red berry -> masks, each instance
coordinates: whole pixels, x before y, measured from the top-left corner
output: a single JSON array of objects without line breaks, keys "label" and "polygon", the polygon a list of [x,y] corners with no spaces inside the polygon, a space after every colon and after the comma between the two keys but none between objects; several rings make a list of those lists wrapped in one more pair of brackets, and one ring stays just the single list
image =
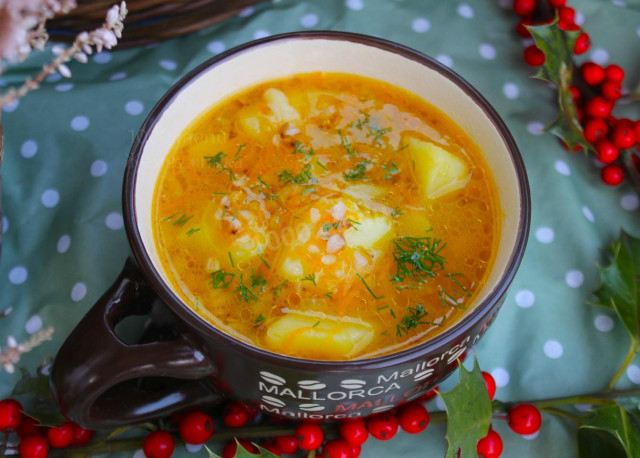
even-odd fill
[{"label": "red berry", "polygon": [[609,64],[605,69],[605,76],[607,80],[614,82],[621,83],[624,79],[625,73],[623,69],[619,66],[615,64]]},{"label": "red berry", "polygon": [[297,437],[294,435],[289,435],[285,436],[276,436],[273,441],[277,444],[281,451],[285,454],[293,454],[297,452],[299,447],[298,446]]},{"label": "red berry", "polygon": [[604,184],[611,186],[617,186],[623,181],[624,177],[624,170],[619,165],[615,164],[609,164],[601,169],[601,178]]},{"label": "red berry", "polygon": [[555,8],[559,8],[565,6],[567,0],[549,0],[549,5]]},{"label": "red berry", "polygon": [[582,96],[580,89],[576,86],[571,84],[570,89],[573,100],[577,103],[581,100]]},{"label": "red berry", "polygon": [[614,127],[613,132],[611,136],[611,140],[616,147],[620,149],[627,149],[633,147],[637,142],[637,138],[633,126],[627,125],[620,123]]},{"label": "red berry", "polygon": [[326,458],[353,458],[353,451],[352,447],[350,443],[343,439],[335,439],[327,442],[323,447],[323,452]]},{"label": "red berry", "polygon": [[513,9],[515,13],[521,16],[527,16],[533,13],[536,6],[536,0],[515,0],[513,4]]},{"label": "red berry", "polygon": [[608,135],[609,130],[609,126],[603,119],[597,118],[593,118],[588,120],[585,124],[583,129],[585,138],[589,143],[595,143],[600,140],[604,138]]},{"label": "red berry", "polygon": [[17,430],[17,433],[20,438],[22,438],[33,435],[38,435],[42,434],[42,429],[39,424],[36,420],[32,418],[24,415],[21,423]]},{"label": "red berry", "polygon": [[603,163],[608,164],[614,162],[618,158],[619,154],[619,150],[610,140],[606,139],[602,139],[594,145],[598,154],[596,159]]},{"label": "red berry", "polygon": [[528,38],[531,37],[531,32],[528,30],[527,26],[533,25],[533,20],[531,17],[527,17],[519,21],[516,27],[516,31],[520,36],[524,38]]},{"label": "red berry", "polygon": [[593,62],[585,62],[580,69],[583,80],[588,84],[593,86],[597,86],[604,80],[605,76],[605,72],[602,66]]},{"label": "red berry", "polygon": [[369,435],[365,420],[359,417],[358,419],[343,421],[338,426],[339,433],[342,438],[353,445],[361,445],[368,439]]},{"label": "red berry", "polygon": [[318,424],[314,423],[305,422],[298,425],[295,432],[297,439],[298,445],[301,449],[309,451],[317,449],[323,443],[324,435],[322,428]]},{"label": "red berry", "polygon": [[180,437],[188,444],[201,444],[207,441],[211,436],[213,432],[213,423],[210,416],[199,410],[195,410],[184,416],[180,422],[178,428]]},{"label": "red berry", "polygon": [[601,84],[600,90],[604,98],[611,101],[614,101],[620,98],[622,94],[622,88],[621,84],[613,81],[606,80]]},{"label": "red berry", "polygon": [[527,64],[531,66],[539,66],[545,63],[546,58],[543,51],[542,51],[533,44],[526,47],[524,51],[524,59]]},{"label": "red berry", "polygon": [[606,119],[609,115],[613,107],[612,103],[600,96],[596,96],[587,101],[585,108],[586,109],[586,113],[589,117]]},{"label": "red berry", "polygon": [[352,448],[353,458],[357,458],[360,456],[361,452],[361,446],[359,445],[353,445],[352,443]]},{"label": "red berry", "polygon": [[528,435],[536,433],[540,428],[542,420],[540,412],[537,407],[530,404],[522,403],[524,404],[519,404],[511,409],[508,414],[508,424],[511,429],[518,434],[523,435]]},{"label": "red berry", "polygon": [[571,22],[560,20],[558,23],[558,28],[562,30],[569,31],[576,31],[580,30],[580,28],[575,22]]},{"label": "red berry", "polygon": [[399,423],[397,417],[389,413],[385,413],[367,418],[367,427],[370,434],[378,440],[388,440],[394,437],[398,431]]},{"label": "red berry", "polygon": [[0,403],[0,432],[9,429],[16,430],[20,426],[23,416],[22,407],[20,403],[13,399],[3,399]]},{"label": "red berry", "polygon": [[256,454],[260,451],[250,441],[243,439],[236,439],[231,441],[227,442],[223,449],[222,454],[222,458],[235,458],[238,447],[238,444],[247,451],[252,454]]},{"label": "red berry", "polygon": [[225,405],[222,419],[225,425],[232,428],[236,428],[241,427],[247,424],[250,418],[249,412],[245,406],[237,402],[231,401]]},{"label": "red berry", "polygon": [[569,23],[574,23],[575,21],[575,11],[572,7],[563,6],[559,8],[558,7],[558,11],[559,21],[563,21]]},{"label": "red berry", "polygon": [[46,458],[49,452],[49,448],[47,440],[43,435],[34,435],[23,438],[21,441],[18,448],[19,455],[23,458]]},{"label": "red berry", "polygon": [[430,418],[427,409],[419,402],[413,402],[408,404],[407,404],[400,407],[397,416],[400,427],[406,432],[412,434],[416,434],[422,432],[428,426]]},{"label": "red berry", "polygon": [[581,32],[575,42],[573,51],[576,55],[580,55],[585,53],[590,48],[591,44],[591,40],[589,35],[585,32]]},{"label": "red berry", "polygon": [[260,445],[263,449],[267,450],[272,453],[279,457],[282,455],[281,449],[278,446],[275,442],[271,441],[263,441]]},{"label": "red berry", "polygon": [[493,400],[494,398],[495,393],[496,389],[496,383],[493,377],[490,373],[482,371],[482,375],[489,395],[490,400]]},{"label": "red berry", "polygon": [[74,438],[71,445],[75,447],[76,446],[83,446],[88,444],[91,440],[93,436],[93,431],[85,429],[74,423],[75,427],[74,434]]},{"label": "red berry", "polygon": [[63,423],[60,427],[53,427],[48,429],[46,433],[47,439],[49,443],[52,448],[65,448],[71,445],[74,439],[75,435],[75,429],[76,427],[74,423],[68,421]]},{"label": "red berry", "polygon": [[499,434],[492,429],[490,429],[487,435],[483,438],[478,441],[477,446],[477,452],[479,457],[486,458],[499,458],[503,450],[503,443],[501,438]]},{"label": "red berry", "polygon": [[152,432],[145,438],[143,444],[143,451],[146,458],[169,458],[173,453],[175,446],[175,442],[171,434],[166,431],[159,430]]},{"label": "red berry", "polygon": [[560,139],[560,142],[563,148],[568,151],[573,152],[577,152],[581,150],[582,148],[582,146],[578,144],[575,145],[571,151],[569,147],[569,146],[564,140]]}]

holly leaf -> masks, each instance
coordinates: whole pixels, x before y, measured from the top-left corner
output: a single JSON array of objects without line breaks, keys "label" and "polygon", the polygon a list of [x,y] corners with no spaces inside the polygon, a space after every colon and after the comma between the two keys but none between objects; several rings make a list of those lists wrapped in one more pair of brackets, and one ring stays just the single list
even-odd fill
[{"label": "holly leaf", "polygon": [[22,376],[13,389],[12,396],[25,395],[33,395],[39,398],[51,398],[51,390],[49,382],[49,377],[44,375],[32,376],[28,370],[24,368],[20,368]]},{"label": "holly leaf", "polygon": [[[233,458],[278,458],[278,456],[267,450],[263,448],[258,445],[254,444],[257,448],[260,454],[251,453],[244,448],[236,439],[237,447],[236,453]],[[222,458],[214,453],[205,445],[205,448],[208,453],[208,458]]]},{"label": "holly leaf", "polygon": [[597,300],[593,304],[614,310],[632,339],[632,345],[636,352],[640,349],[640,239],[634,237],[621,230],[619,238],[612,244],[611,251],[612,257],[611,262],[608,266],[598,267],[601,284],[600,288],[593,292]]},{"label": "holly leaf", "polygon": [[33,376],[26,368],[20,368],[22,376],[15,386],[12,393],[11,397],[21,397],[20,401],[25,411],[42,425],[49,426],[56,426],[65,421],[58,407],[52,398],[50,385],[48,376],[42,375]]},{"label": "holly leaf", "polygon": [[446,458],[456,458],[460,450],[460,457],[477,456],[477,442],[488,434],[492,413],[491,401],[477,360],[474,355],[474,368],[469,372],[460,362],[459,367],[459,381],[455,388],[446,393],[438,393],[445,407],[447,414],[447,429],[446,436],[448,443]]},{"label": "holly leaf", "polygon": [[640,456],[640,418],[616,404],[598,408],[587,414],[584,423],[578,427],[578,446],[580,458],[599,458],[603,457],[612,458],[635,458]]},{"label": "holly leaf", "polygon": [[557,86],[557,91],[559,114],[545,127],[545,131],[554,134],[566,143],[569,149],[573,150],[576,146],[581,146],[587,150],[593,147],[585,140],[577,115],[577,108],[572,96],[570,88],[572,84],[574,67],[573,52],[576,40],[580,32],[574,31],[564,31],[558,27],[558,18],[547,24],[527,27],[533,37],[535,44],[545,55],[545,61],[534,77]]}]

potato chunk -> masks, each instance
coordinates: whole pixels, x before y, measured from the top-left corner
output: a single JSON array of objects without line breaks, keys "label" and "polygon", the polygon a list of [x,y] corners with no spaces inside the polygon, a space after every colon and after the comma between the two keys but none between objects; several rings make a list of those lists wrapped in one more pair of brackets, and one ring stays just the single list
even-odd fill
[{"label": "potato chunk", "polygon": [[431,142],[423,141],[409,137],[408,139],[409,151],[415,164],[415,171],[418,178],[424,187],[427,198],[434,199],[463,188],[468,182],[470,178],[470,171],[468,166],[463,160]]},{"label": "potato chunk", "polygon": [[324,315],[320,318],[314,314],[307,314],[292,312],[277,319],[269,325],[265,337],[266,342],[269,348],[282,354],[304,355],[308,358],[327,359],[331,360],[348,358],[361,352],[372,340],[374,331],[371,325],[363,321],[346,317],[342,318]]},{"label": "potato chunk", "polygon": [[287,96],[280,90],[273,88],[269,88],[264,93],[264,98],[268,106],[273,113],[275,119],[274,120],[276,124],[281,124],[300,119],[300,116],[296,109],[290,105]]},{"label": "potato chunk", "polygon": [[361,218],[358,222],[344,232],[344,238],[347,246],[354,248],[358,247],[370,249],[380,242],[386,240],[392,233],[392,222],[385,216]]}]

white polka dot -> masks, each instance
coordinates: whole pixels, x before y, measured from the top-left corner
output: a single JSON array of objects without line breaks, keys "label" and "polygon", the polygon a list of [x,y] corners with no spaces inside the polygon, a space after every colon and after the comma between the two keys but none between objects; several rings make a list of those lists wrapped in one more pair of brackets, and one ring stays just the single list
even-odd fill
[{"label": "white polka dot", "polygon": [[461,17],[466,18],[473,18],[474,16],[474,11],[472,7],[470,5],[466,4],[460,4],[457,8],[457,12]]},{"label": "white polka dot", "polygon": [[552,359],[557,359],[561,357],[563,353],[563,348],[561,344],[557,341],[553,340],[548,340],[544,345],[543,349],[546,356]]},{"label": "white polka dot", "polygon": [[177,64],[174,60],[162,59],[158,64],[160,67],[166,70],[171,71],[176,69],[177,68]]},{"label": "white polka dot", "polygon": [[95,177],[99,177],[105,175],[108,169],[108,166],[106,162],[102,160],[96,160],[91,164],[90,171],[91,176]]},{"label": "white polka dot", "polygon": [[412,24],[412,28],[415,32],[420,33],[424,33],[428,31],[429,30],[431,25],[429,20],[425,18],[422,17],[418,17],[413,20]]},{"label": "white polka dot", "polygon": [[544,226],[537,229],[535,233],[536,239],[540,242],[546,244],[552,243],[555,237],[555,234],[552,228]]},{"label": "white polka dot", "polygon": [[21,155],[25,158],[30,158],[34,156],[37,152],[38,148],[38,143],[34,140],[27,140],[22,144],[21,149]]},{"label": "white polka dot", "polygon": [[480,44],[479,51],[479,52],[481,56],[485,59],[494,59],[496,56],[496,51],[494,46],[490,44],[486,43]]},{"label": "white polka dot", "polygon": [[540,432],[539,430],[534,433],[526,435],[525,435],[520,436],[526,440],[533,440],[537,438]]},{"label": "white polka dot", "polygon": [[196,453],[200,452],[203,448],[204,447],[203,444],[193,444],[185,443],[185,449],[190,453]]},{"label": "white polka dot", "polygon": [[583,206],[582,208],[582,212],[586,219],[590,222],[595,222],[595,217],[591,209],[586,206]]},{"label": "white polka dot", "polygon": [[609,55],[608,51],[602,48],[596,48],[591,51],[591,60],[596,63],[600,65],[603,65],[607,63],[609,59]]},{"label": "white polka dot", "polygon": [[60,198],[59,192],[55,189],[48,189],[43,192],[41,196],[41,202],[44,206],[48,208],[52,208],[56,206],[59,202]]},{"label": "white polka dot", "polygon": [[82,131],[86,130],[89,126],[90,124],[90,120],[85,116],[80,115],[73,118],[71,122],[71,128],[74,130],[78,131]]},{"label": "white polka dot", "polygon": [[12,268],[9,272],[8,276],[10,283],[17,285],[24,283],[28,277],[28,273],[27,269],[23,266],[17,266]]},{"label": "white polka dot", "polygon": [[2,218],[2,222],[1,229],[3,234],[7,232],[9,228],[9,221],[4,215]]},{"label": "white polka dot", "polygon": [[532,306],[535,302],[535,295],[532,291],[528,290],[521,290],[516,293],[515,298],[516,305],[522,308],[528,308]]},{"label": "white polka dot", "polygon": [[104,51],[99,53],[98,53],[93,56],[93,61],[96,63],[101,64],[105,64],[111,61],[112,60],[112,56],[110,52]]},{"label": "white polka dot", "polygon": [[15,111],[18,107],[20,102],[19,99],[15,99],[14,101],[2,107],[3,111],[7,112],[11,112]]},{"label": "white polka dot", "polygon": [[245,8],[238,14],[241,17],[247,17],[254,13],[254,8],[250,6],[249,6]]},{"label": "white polka dot", "polygon": [[640,27],[638,27],[636,31],[636,33],[638,36],[639,38],[640,36]]},{"label": "white polka dot", "polygon": [[363,0],[346,0],[345,4],[347,8],[357,11],[362,10],[364,6]]},{"label": "white polka dot", "polygon": [[105,223],[108,228],[112,230],[118,230],[122,228],[123,226],[123,218],[121,214],[116,212],[115,212],[108,214],[105,219]]},{"label": "white polka dot", "polygon": [[490,372],[496,383],[496,387],[502,387],[506,386],[509,382],[510,378],[509,372],[505,369],[500,367],[496,367]]},{"label": "white polka dot", "polygon": [[59,73],[52,73],[45,78],[45,81],[49,83],[54,83],[59,81],[63,78],[62,77]]},{"label": "white polka dot", "polygon": [[528,123],[526,127],[528,132],[533,135],[540,135],[544,134],[544,124],[541,124],[543,123],[537,121],[533,121],[533,122]]},{"label": "white polka dot", "polygon": [[143,103],[137,100],[130,100],[132,101],[128,101],[125,105],[125,111],[130,115],[134,116],[138,115],[142,113],[144,109],[144,107]]},{"label": "white polka dot", "polygon": [[633,364],[628,366],[626,373],[629,379],[635,384],[640,384],[640,367],[636,365]]},{"label": "white polka dot", "polygon": [[71,298],[74,302],[78,302],[85,298],[85,297],[87,293],[87,288],[85,284],[81,282],[75,284],[72,288],[70,296]]},{"label": "white polka dot", "polygon": [[581,412],[586,412],[592,409],[592,404],[574,404],[575,409]]},{"label": "white polka dot", "polygon": [[145,458],[146,456],[143,450],[141,449],[137,449],[132,456],[132,458]]},{"label": "white polka dot", "polygon": [[554,164],[554,167],[556,171],[562,175],[566,176],[570,176],[571,174],[571,170],[568,164],[563,160],[556,160]]},{"label": "white polka dot", "polygon": [[0,79],[0,87],[2,87],[6,86],[6,82],[1,78]]},{"label": "white polka dot", "polygon": [[614,328],[615,324],[614,320],[610,316],[601,314],[595,317],[594,322],[594,326],[598,331],[603,332],[610,332]]},{"label": "white polka dot", "polygon": [[584,24],[585,20],[585,16],[580,11],[576,11],[574,18],[574,22],[578,25],[582,26]]},{"label": "white polka dot", "polygon": [[626,1],[624,0],[612,0],[612,4],[619,7],[627,7],[628,5]]},{"label": "white polka dot", "polygon": [[633,211],[637,210],[640,206],[640,200],[637,194],[626,194],[621,197],[620,202],[621,207],[625,210],[629,211]]},{"label": "white polka dot", "polygon": [[509,82],[508,82],[503,85],[503,92],[505,96],[509,99],[515,99],[519,97],[519,89],[517,85],[513,83]]},{"label": "white polka dot", "polygon": [[260,30],[255,31],[253,35],[254,39],[259,39],[264,38],[270,36],[270,32],[269,31],[262,29],[258,29]]},{"label": "white polka dot", "polygon": [[300,22],[302,26],[306,28],[310,28],[314,27],[318,24],[319,20],[318,16],[317,15],[313,13],[308,13],[310,14],[307,14],[302,17]]},{"label": "white polka dot", "polygon": [[110,76],[109,80],[112,81],[116,81],[124,79],[127,77],[127,73],[125,72],[119,72]]},{"label": "white polka dot", "polygon": [[566,273],[565,277],[565,281],[569,287],[574,288],[578,288],[583,284],[584,280],[584,275],[581,271],[577,270],[573,270]]},{"label": "white polka dot", "polygon": [[208,51],[213,54],[218,54],[224,51],[225,51],[226,47],[225,43],[219,40],[215,40],[208,43],[207,48]]},{"label": "white polka dot", "polygon": [[453,59],[448,55],[444,54],[440,54],[435,57],[437,61],[446,66],[451,68],[453,65]]},{"label": "white polka dot", "polygon": [[437,410],[442,411],[446,410],[445,409],[445,406],[440,396],[436,396],[435,399],[435,403]]},{"label": "white polka dot", "polygon": [[41,318],[37,315],[34,315],[29,318],[25,324],[25,331],[29,334],[33,334],[41,330],[43,323]]},{"label": "white polka dot", "polygon": [[62,254],[66,252],[67,252],[70,247],[71,243],[71,239],[69,235],[65,234],[59,238],[56,248],[58,252],[58,253]]},{"label": "white polka dot", "polygon": [[66,92],[71,90],[75,86],[71,83],[60,83],[62,84],[57,84],[54,88],[56,91],[61,92]]}]

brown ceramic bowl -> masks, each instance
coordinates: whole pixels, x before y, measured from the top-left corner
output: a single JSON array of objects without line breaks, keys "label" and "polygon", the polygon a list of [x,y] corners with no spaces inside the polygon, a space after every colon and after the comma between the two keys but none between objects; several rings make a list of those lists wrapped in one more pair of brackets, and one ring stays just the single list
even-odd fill
[{"label": "brown ceramic bowl", "polygon": [[[461,356],[479,340],[500,308],[523,255],[530,222],[530,199],[524,166],[513,139],[503,121],[482,95],[453,71],[417,51],[377,38],[338,32],[307,32],[274,36],[232,49],[200,65],[171,88],[150,113],[133,145],[125,176],[123,202],[126,228],[135,262],[128,262],[121,276],[78,326],[58,353],[52,369],[52,387],[65,415],[87,428],[98,428],[138,422],[199,404],[215,402],[230,397],[247,403],[260,411],[294,419],[316,419],[331,420],[368,415],[390,409],[402,402],[416,398],[451,374]],[[319,361],[299,359],[272,353],[232,338],[197,315],[174,292],[160,262],[152,235],[151,208],[154,188],[163,160],[180,134],[195,117],[230,94],[267,80],[314,71],[341,72],[376,78],[406,89],[435,105],[461,126],[480,147],[497,183],[502,214],[501,238],[494,266],[487,283],[462,321],[429,341],[397,353],[370,359],[347,361]],[[126,346],[114,333],[115,325],[127,315],[150,313],[156,321],[173,330],[157,341]]]}]

